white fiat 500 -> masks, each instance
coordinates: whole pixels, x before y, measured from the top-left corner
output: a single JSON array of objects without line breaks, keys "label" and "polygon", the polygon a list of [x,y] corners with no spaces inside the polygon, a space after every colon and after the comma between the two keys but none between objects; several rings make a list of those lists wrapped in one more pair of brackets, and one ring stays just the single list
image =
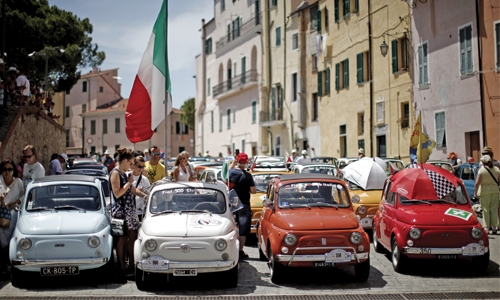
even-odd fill
[{"label": "white fiat 500", "polygon": [[236,287],[238,280],[238,266],[239,252],[238,229],[231,212],[231,206],[225,185],[199,182],[167,182],[153,187],[149,194],[145,216],[134,247],[134,252],[137,287],[142,290],[147,288],[148,277],[151,273],[170,274],[174,276],[196,276],[201,273],[220,272],[223,277],[222,282],[229,287]]},{"label": "white fiat 500", "polygon": [[23,273],[38,274],[42,276],[57,276],[78,275],[81,271],[96,269],[99,275],[108,276],[113,270],[112,247],[112,237],[110,233],[110,223],[105,211],[104,193],[101,182],[98,178],[84,175],[60,175],[41,178],[28,184],[23,203],[18,213],[18,220],[10,244],[9,253],[12,266],[11,279],[12,285],[18,287],[30,283],[23,277]]}]

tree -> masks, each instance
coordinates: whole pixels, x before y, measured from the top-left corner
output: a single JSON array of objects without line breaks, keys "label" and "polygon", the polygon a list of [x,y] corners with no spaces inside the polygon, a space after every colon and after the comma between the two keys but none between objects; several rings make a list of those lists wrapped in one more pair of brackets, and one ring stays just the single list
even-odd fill
[{"label": "tree", "polygon": [[[81,75],[77,69],[97,66],[101,65],[105,58],[105,53],[98,50],[98,46],[92,42],[90,35],[94,29],[87,18],[82,20],[72,13],[61,9],[56,6],[49,7],[48,0],[0,0],[0,4],[5,6],[5,57],[6,67],[14,66],[23,69],[33,85],[45,80],[45,59],[48,59],[49,83],[54,91],[67,91],[77,82]],[[45,49],[59,47],[66,51],[62,54],[58,51],[49,51],[45,54]],[[36,51],[42,56],[34,55],[30,57],[27,55]]]},{"label": "tree", "polygon": [[188,98],[181,107],[181,110],[184,112],[181,116],[181,122],[186,125],[192,130],[196,129],[195,128],[195,98]]}]

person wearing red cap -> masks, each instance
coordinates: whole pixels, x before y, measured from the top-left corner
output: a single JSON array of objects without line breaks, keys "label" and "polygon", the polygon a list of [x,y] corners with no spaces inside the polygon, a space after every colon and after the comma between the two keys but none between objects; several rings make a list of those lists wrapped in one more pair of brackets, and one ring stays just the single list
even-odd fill
[{"label": "person wearing red cap", "polygon": [[240,152],[235,158],[230,167],[229,174],[229,182],[233,184],[233,188],[237,194],[243,206],[243,208],[235,212],[235,217],[239,225],[239,240],[240,244],[239,255],[240,259],[244,259],[250,257],[243,250],[246,240],[246,238],[250,233],[252,214],[250,207],[250,194],[256,194],[256,188],[253,176],[246,171],[248,160],[247,154]]}]

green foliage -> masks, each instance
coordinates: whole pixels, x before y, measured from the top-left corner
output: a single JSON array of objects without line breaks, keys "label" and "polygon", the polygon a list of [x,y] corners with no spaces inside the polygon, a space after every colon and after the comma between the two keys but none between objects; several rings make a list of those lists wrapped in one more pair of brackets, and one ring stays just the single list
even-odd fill
[{"label": "green foliage", "polygon": [[[45,81],[45,55],[48,57],[49,82],[52,91],[67,91],[76,83],[80,76],[78,69],[101,65],[105,58],[105,53],[100,51],[90,36],[93,30],[88,18],[82,20],[72,13],[61,9],[55,6],[50,7],[47,0],[0,0],[0,8],[5,1],[5,37],[6,67],[15,66],[24,70],[31,83],[41,87],[40,81]],[[45,49],[59,47],[66,51],[62,54],[57,51],[49,51],[45,54]],[[35,51],[40,55],[27,56]]]},{"label": "green foliage", "polygon": [[188,98],[181,107],[181,110],[185,113],[181,115],[181,122],[187,125],[191,130],[195,130],[195,98]]}]

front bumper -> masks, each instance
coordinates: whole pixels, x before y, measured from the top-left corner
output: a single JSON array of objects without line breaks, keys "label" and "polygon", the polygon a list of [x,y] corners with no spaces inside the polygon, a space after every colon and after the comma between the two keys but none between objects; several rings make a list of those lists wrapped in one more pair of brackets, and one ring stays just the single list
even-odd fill
[{"label": "front bumper", "polygon": [[[475,256],[481,256],[489,252],[489,248],[485,246],[481,246],[478,244],[470,244],[460,248],[425,248],[409,247],[407,246],[402,248],[402,253],[414,255],[435,255],[448,254],[452,255]],[[469,247],[477,247],[477,250],[473,252],[466,250],[471,248]]]},{"label": "front bumper", "polygon": [[226,271],[231,269],[236,266],[237,266],[238,262],[229,260],[227,261],[206,261],[188,262],[184,262],[164,260],[155,266],[148,265],[144,264],[144,259],[135,263],[137,268],[146,272],[157,273],[172,274],[175,269],[196,269],[198,273],[206,273]]},{"label": "front bumper", "polygon": [[37,260],[17,259],[11,260],[12,266],[17,268],[23,271],[32,271],[36,272],[40,271],[40,268],[47,267],[63,267],[61,266],[69,267],[76,266],[80,268],[80,270],[87,270],[99,268],[108,262],[108,258],[102,258],[78,259],[59,259],[41,260]]},{"label": "front bumper", "polygon": [[295,249],[292,255],[280,254],[276,255],[276,260],[280,262],[288,262],[288,266],[293,262],[325,262],[325,254],[301,254],[297,255],[297,252],[302,251],[308,251],[333,250],[337,249],[346,250],[351,250],[351,261],[355,261],[358,263],[369,258],[369,252],[362,252],[356,253],[355,249],[351,247],[299,247]]}]

